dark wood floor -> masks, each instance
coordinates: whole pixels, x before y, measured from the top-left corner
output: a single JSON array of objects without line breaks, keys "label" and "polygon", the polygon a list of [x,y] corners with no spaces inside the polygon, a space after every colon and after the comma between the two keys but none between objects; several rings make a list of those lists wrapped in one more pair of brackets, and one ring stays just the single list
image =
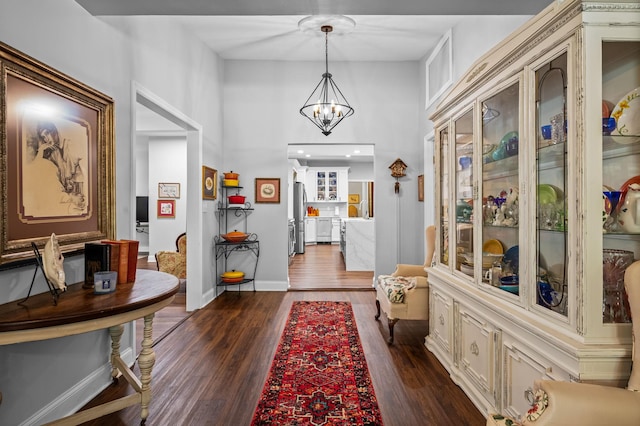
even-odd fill
[{"label": "dark wood floor", "polygon": [[306,245],[304,254],[296,254],[289,267],[289,284],[291,290],[330,290],[353,289],[372,289],[373,272],[346,271],[344,260],[339,249],[339,245],[331,244],[319,244],[317,245]]},{"label": "dark wood floor", "polygon": [[[369,291],[311,291],[223,293],[210,304],[189,316],[164,338],[155,344],[156,362],[153,372],[153,396],[147,425],[249,425],[255,409],[290,308],[293,300],[344,300],[352,303],[357,325],[384,422],[388,426],[449,425],[484,425],[485,419],[459,388],[451,382],[447,372],[424,346],[424,338],[428,330],[427,321],[400,321],[395,328],[395,344],[387,345],[388,330],[385,316],[375,322],[375,295],[368,277]],[[115,426],[139,424],[139,407],[130,407],[86,424]],[[111,386],[92,401],[87,407],[133,392],[121,379],[119,384]],[[322,274],[310,272],[315,282],[322,279]]]}]

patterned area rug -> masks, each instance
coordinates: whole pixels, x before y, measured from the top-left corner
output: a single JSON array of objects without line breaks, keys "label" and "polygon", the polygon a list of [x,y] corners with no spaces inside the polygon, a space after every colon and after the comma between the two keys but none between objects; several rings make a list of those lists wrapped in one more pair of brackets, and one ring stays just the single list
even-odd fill
[{"label": "patterned area rug", "polygon": [[347,302],[313,301],[294,301],[279,344],[265,385],[251,424],[256,425],[383,425],[382,420],[356,326],[351,304]]}]

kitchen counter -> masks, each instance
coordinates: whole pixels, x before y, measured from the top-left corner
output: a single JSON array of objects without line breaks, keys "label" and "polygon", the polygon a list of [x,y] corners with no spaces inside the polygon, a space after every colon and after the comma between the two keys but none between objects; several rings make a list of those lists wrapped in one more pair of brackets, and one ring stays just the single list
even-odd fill
[{"label": "kitchen counter", "polygon": [[342,221],[344,230],[341,243],[342,251],[347,271],[373,271],[375,262],[375,221],[372,219],[356,218],[344,218]]}]

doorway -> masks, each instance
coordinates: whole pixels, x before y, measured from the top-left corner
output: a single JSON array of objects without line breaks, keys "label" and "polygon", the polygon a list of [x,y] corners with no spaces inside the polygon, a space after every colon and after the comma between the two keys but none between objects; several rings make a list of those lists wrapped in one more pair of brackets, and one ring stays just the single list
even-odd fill
[{"label": "doorway", "polygon": [[[367,268],[354,267],[353,262],[345,263],[344,249],[345,221],[369,221],[371,241],[375,241],[373,215],[374,149],[373,144],[289,144],[288,149],[288,211],[290,224],[294,224],[295,232],[289,233],[297,239],[302,238],[298,228],[305,228],[302,250],[290,251],[288,278],[290,290],[371,290],[375,266],[375,244],[369,244],[370,258]],[[294,196],[294,186],[298,187],[302,183],[306,197],[301,209],[299,196]],[[321,232],[324,224],[331,224],[331,232]],[[290,247],[296,246],[295,241],[290,241]]]},{"label": "doorway", "polygon": [[[131,104],[132,118],[132,131],[131,140],[135,141],[137,137],[137,128],[143,128],[143,123],[139,121],[139,113],[147,109],[157,116],[169,122],[174,127],[173,131],[179,130],[186,136],[186,164],[202,164],[202,126],[185,115],[144,87],[135,82],[131,85],[133,95]],[[187,238],[187,261],[186,304],[186,311],[192,311],[198,309],[203,305],[202,282],[202,265],[205,264],[202,238]],[[200,167],[186,167],[186,183],[181,190],[181,195],[189,207],[186,211],[186,229],[187,235],[202,235],[203,230],[202,207],[202,199],[200,195]],[[131,179],[130,188],[131,197],[130,205],[135,206],[136,196],[136,179]],[[131,158],[136,158],[136,143],[131,143]],[[131,235],[136,235],[136,222],[131,219]],[[134,160],[131,165],[133,177],[137,175],[136,164]]]}]

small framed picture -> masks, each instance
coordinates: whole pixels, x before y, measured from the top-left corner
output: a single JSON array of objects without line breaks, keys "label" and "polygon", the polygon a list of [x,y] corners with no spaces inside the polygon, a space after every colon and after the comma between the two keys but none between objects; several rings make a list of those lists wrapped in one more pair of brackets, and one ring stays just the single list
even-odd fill
[{"label": "small framed picture", "polygon": [[255,178],[255,199],[256,203],[280,203],[280,178]]},{"label": "small framed picture", "polygon": [[176,199],[180,198],[180,183],[158,183],[158,198],[172,198]]},{"label": "small framed picture", "polygon": [[424,175],[419,175],[418,178],[418,201],[424,201]]},{"label": "small framed picture", "polygon": [[175,218],[175,200],[172,199],[168,200],[157,200],[157,218]]},{"label": "small framed picture", "polygon": [[360,201],[360,195],[358,194],[349,194],[348,197],[348,203],[351,204],[358,204]]},{"label": "small framed picture", "polygon": [[203,199],[208,200],[215,200],[217,197],[217,170],[203,165],[202,176],[203,181],[202,194]]}]

